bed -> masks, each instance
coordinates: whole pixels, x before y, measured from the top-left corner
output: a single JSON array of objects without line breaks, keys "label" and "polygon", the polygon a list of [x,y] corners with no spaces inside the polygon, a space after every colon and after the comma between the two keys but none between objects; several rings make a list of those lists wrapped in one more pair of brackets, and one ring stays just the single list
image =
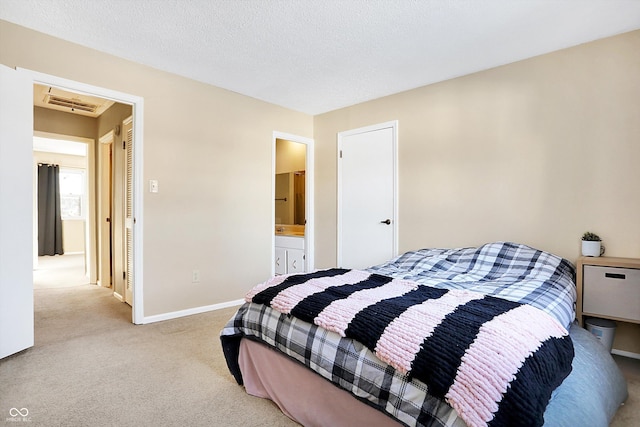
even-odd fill
[{"label": "bed", "polygon": [[571,262],[544,251],[509,242],[495,242],[475,248],[429,249],[408,252],[386,263],[363,270],[329,269],[303,274],[277,276],[257,285],[246,296],[245,301],[220,334],[223,350],[231,374],[251,395],[272,399],[286,415],[306,426],[402,425],[411,426],[606,426],[627,396],[626,382],[605,348],[594,337],[575,323],[575,270]]}]

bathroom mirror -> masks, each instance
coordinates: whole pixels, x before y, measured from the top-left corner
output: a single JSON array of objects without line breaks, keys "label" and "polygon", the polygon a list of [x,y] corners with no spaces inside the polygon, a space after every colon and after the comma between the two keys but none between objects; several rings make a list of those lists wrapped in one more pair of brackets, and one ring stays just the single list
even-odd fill
[{"label": "bathroom mirror", "polygon": [[292,172],[276,174],[275,185],[275,210],[276,224],[293,225],[305,225],[305,170]]},{"label": "bathroom mirror", "polygon": [[305,186],[306,144],[280,139],[276,139],[275,204],[275,225],[305,225],[306,219],[305,207],[306,203]]}]

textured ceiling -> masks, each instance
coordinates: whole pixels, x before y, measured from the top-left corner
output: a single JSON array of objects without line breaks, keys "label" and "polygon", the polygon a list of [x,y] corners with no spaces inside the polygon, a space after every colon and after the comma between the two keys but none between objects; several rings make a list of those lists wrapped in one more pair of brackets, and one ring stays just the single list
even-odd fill
[{"label": "textured ceiling", "polygon": [[640,28],[640,0],[229,0],[0,0],[0,18],[44,33],[144,64],[309,114],[317,114],[609,36]]}]

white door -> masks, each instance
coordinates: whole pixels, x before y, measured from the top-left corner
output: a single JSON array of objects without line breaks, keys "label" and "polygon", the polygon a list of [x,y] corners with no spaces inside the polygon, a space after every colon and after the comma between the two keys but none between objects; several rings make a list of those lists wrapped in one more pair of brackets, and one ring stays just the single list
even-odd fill
[{"label": "white door", "polygon": [[126,298],[126,263],[125,240],[126,235],[125,230],[125,198],[126,190],[125,186],[126,178],[126,134],[122,132],[114,144],[112,156],[112,190],[111,194],[112,210],[111,222],[112,262],[112,280],[114,296],[124,302]]},{"label": "white door", "polygon": [[133,128],[132,117],[123,120],[122,133],[122,143],[120,148],[116,148],[114,155],[113,192],[112,240],[113,244],[113,274],[114,292],[125,302],[132,306],[133,300],[133,226],[134,222],[133,213]]},{"label": "white door", "polygon": [[396,155],[397,122],[382,124],[340,133],[338,139],[338,266],[346,268],[365,268],[385,261],[396,255],[397,251]]},{"label": "white door", "polygon": [[125,251],[125,302],[132,306],[133,300],[133,293],[134,279],[133,269],[134,265],[133,260],[134,253],[133,248],[133,228],[134,222],[133,199],[133,146],[134,142],[133,137],[133,127],[132,116],[124,121],[123,130],[126,145],[125,164],[125,236],[124,235]]},{"label": "white door", "polygon": [[33,212],[33,92],[32,81],[22,73],[0,64],[0,199],[2,203],[0,210],[0,359],[34,345],[33,276],[33,217],[26,213]]}]

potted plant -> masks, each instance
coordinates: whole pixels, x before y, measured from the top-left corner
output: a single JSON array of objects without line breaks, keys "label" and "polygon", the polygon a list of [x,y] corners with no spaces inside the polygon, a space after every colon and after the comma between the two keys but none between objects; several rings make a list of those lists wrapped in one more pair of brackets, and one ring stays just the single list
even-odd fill
[{"label": "potted plant", "polygon": [[585,256],[598,257],[604,253],[604,248],[601,243],[601,238],[597,234],[590,232],[585,232],[582,237],[582,255]]}]

